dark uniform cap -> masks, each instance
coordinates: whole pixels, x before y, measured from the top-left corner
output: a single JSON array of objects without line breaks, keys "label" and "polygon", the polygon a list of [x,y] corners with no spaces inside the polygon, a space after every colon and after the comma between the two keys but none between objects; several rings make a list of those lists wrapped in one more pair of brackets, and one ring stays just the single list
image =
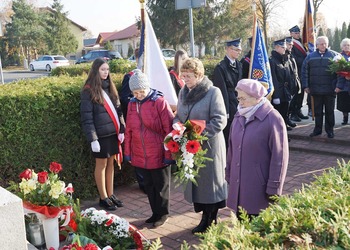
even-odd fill
[{"label": "dark uniform cap", "polygon": [[278,46],[286,47],[286,39],[279,39],[281,40],[277,40],[273,42],[273,46],[280,45]]},{"label": "dark uniform cap", "polygon": [[238,38],[230,41],[226,41],[225,43],[227,47],[232,46],[234,46],[240,49],[241,49],[241,38]]},{"label": "dark uniform cap", "polygon": [[285,39],[287,44],[293,44],[293,37],[286,37]]},{"label": "dark uniform cap", "polygon": [[298,25],[296,25],[288,30],[291,32],[300,32],[300,27],[299,29]]}]

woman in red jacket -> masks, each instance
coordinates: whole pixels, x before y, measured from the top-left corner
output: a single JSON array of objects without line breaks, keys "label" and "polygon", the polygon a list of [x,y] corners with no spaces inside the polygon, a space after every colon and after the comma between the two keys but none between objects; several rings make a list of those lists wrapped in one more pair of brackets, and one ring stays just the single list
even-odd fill
[{"label": "woman in red jacket", "polygon": [[173,163],[170,151],[165,152],[163,141],[166,135],[172,131],[172,123],[174,116],[169,104],[163,97],[163,94],[157,90],[151,89],[146,75],[136,68],[128,83],[134,97],[130,101],[128,106],[124,147],[125,160],[129,161],[133,166],[137,168],[144,178],[144,187],[149,200],[152,212],[152,216],[146,220],[146,223],[153,223],[154,228],[164,224],[168,218],[169,210],[170,180],[170,168],[169,164]]}]

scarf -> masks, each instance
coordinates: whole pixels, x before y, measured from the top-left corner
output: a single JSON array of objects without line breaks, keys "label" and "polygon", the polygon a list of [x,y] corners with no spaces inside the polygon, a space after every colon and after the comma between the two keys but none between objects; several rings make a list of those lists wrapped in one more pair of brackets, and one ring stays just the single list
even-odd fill
[{"label": "scarf", "polygon": [[246,118],[246,122],[244,123],[247,123],[257,110],[260,107],[265,103],[267,99],[264,96],[259,103],[253,106],[248,107],[244,108],[239,105],[238,106],[238,113]]}]

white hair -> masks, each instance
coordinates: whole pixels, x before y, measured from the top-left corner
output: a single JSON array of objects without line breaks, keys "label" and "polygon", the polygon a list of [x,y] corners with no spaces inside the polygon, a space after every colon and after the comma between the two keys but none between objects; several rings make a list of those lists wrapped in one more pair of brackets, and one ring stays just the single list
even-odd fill
[{"label": "white hair", "polygon": [[321,36],[317,37],[316,41],[316,45],[318,45],[320,41],[320,40],[324,40],[327,44],[329,44],[329,40],[327,36]]},{"label": "white hair", "polygon": [[349,44],[350,44],[350,39],[349,38],[345,38],[341,41],[340,46],[342,49],[344,45]]}]

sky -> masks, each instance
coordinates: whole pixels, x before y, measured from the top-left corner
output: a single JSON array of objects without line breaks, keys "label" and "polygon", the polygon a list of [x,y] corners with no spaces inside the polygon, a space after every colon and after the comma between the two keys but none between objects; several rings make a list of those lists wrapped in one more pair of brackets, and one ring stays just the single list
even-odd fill
[{"label": "sky", "polygon": [[[90,30],[96,38],[100,32],[111,32],[123,29],[135,23],[136,17],[140,16],[140,4],[138,0],[60,0],[64,7],[64,11],[68,12],[68,17],[73,21]],[[301,22],[304,15],[305,5],[305,0],[286,0],[275,16],[274,26],[278,29],[284,29],[288,34],[288,29]],[[340,27],[344,21],[348,24],[350,21],[349,8],[348,8],[350,0],[324,0],[321,5],[319,12],[322,12],[325,16],[328,27],[333,28],[336,26]],[[34,0],[37,6],[50,6],[53,1],[51,0]]]}]

